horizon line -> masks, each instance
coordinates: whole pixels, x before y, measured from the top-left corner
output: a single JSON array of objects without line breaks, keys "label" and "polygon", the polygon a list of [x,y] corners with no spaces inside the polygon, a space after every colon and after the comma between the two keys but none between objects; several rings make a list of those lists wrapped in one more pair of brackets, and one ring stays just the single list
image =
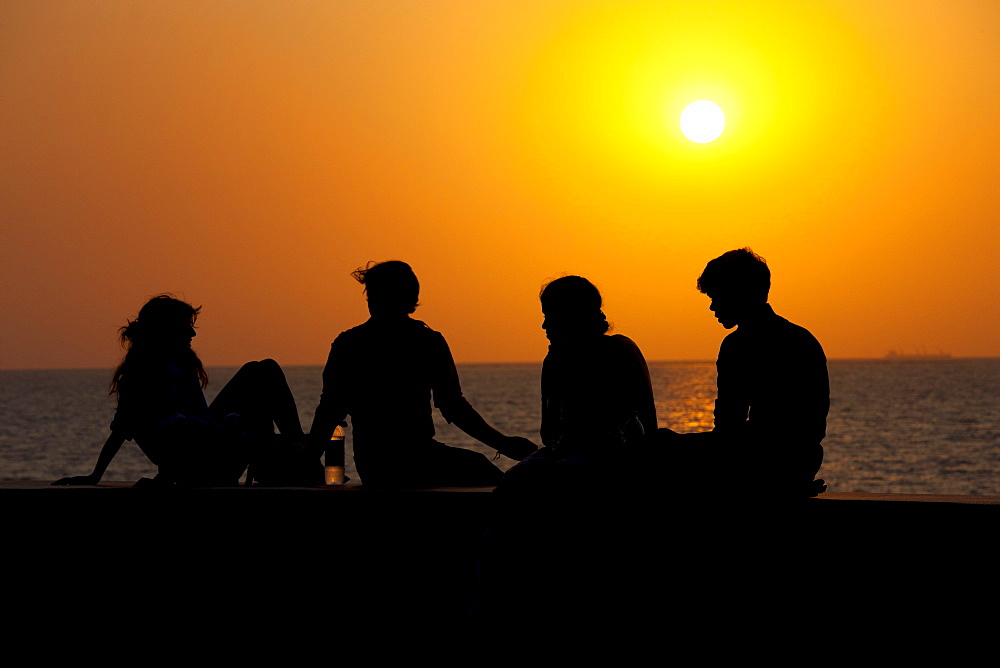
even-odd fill
[{"label": "horizon line", "polygon": [[[911,357],[903,356],[895,358],[883,356],[875,357],[866,356],[852,357],[828,357],[827,362],[856,361],[915,362],[927,361],[928,362],[1000,359],[1000,355],[979,355],[961,356],[951,355],[946,357],[930,356],[925,357],[915,356]],[[102,366],[59,367],[0,367],[0,371],[82,371],[113,370],[114,365],[106,367]],[[542,360],[522,360],[520,361],[474,361],[456,362],[456,366],[470,366],[474,365],[493,366],[541,365]],[[647,364],[714,364],[716,359],[647,359]],[[281,364],[282,368],[323,367],[326,362],[313,364]],[[232,365],[207,365],[206,369],[218,369],[239,368],[241,364]]]}]

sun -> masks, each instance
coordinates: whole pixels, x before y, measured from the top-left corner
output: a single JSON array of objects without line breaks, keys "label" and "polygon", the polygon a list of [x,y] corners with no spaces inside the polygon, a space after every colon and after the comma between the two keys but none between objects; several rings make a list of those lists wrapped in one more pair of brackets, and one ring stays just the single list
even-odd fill
[{"label": "sun", "polygon": [[708,143],[714,141],[722,134],[725,124],[725,117],[721,108],[713,102],[706,100],[701,100],[690,103],[683,111],[680,117],[680,126],[685,137],[696,143]]}]

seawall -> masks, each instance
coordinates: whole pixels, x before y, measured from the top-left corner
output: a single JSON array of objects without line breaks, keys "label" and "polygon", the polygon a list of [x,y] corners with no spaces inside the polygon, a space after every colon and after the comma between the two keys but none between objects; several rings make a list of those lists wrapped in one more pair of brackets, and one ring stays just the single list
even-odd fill
[{"label": "seawall", "polygon": [[310,626],[318,622],[309,610],[320,604],[327,625],[331,618],[419,620],[519,614],[535,617],[569,612],[614,619],[682,612],[689,619],[738,615],[754,620],[764,610],[782,610],[791,620],[876,617],[882,621],[958,615],[996,594],[995,536],[1000,522],[1000,497],[914,496],[828,492],[816,498],[782,504],[760,502],[747,493],[672,498],[651,493],[625,499],[604,496],[599,488],[587,503],[551,506],[529,502],[514,509],[502,507],[488,488],[370,491],[351,484],[341,488],[287,488],[137,489],[125,482],[70,488],[35,482],[0,481],[0,499],[7,521],[7,564],[21,591],[20,606],[72,617],[80,610],[53,609],[51,603],[83,591],[102,600],[131,601],[149,616],[159,602],[183,602],[188,610],[239,617],[251,610],[274,623]]}]

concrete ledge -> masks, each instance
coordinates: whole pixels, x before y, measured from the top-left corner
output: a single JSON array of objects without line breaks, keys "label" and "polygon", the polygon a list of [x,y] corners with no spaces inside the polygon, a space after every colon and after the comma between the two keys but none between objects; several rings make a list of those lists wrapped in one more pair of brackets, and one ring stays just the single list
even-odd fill
[{"label": "concrete ledge", "polygon": [[899,618],[974,609],[997,593],[994,539],[1000,516],[1000,497],[826,493],[817,498],[782,504],[757,502],[748,494],[677,498],[647,494],[638,499],[613,497],[597,489],[587,504],[550,507],[526,504],[506,513],[489,488],[446,488],[426,490],[366,490],[352,484],[339,488],[220,488],[150,490],[112,481],[91,487],[52,487],[45,481],[0,481],[0,498],[6,520],[8,565],[27,597],[11,604],[35,609],[75,588],[95,588],[101,598],[144,602],[145,615],[160,596],[237,618],[253,610],[278,623],[288,611],[310,609],[322,600],[337,600],[335,615],[408,619],[465,617],[482,598],[483,552],[492,554],[502,593],[518,607],[512,614],[542,615],[578,611],[597,616],[638,614],[650,600],[697,615],[718,614],[703,606],[725,606],[729,614],[759,615],[761,605],[779,605],[781,610],[857,616],[859,606]]},{"label": "concrete ledge", "polygon": [[[241,494],[251,493],[272,494],[280,490],[282,494],[308,494],[312,495],[362,493],[367,494],[421,496],[447,494],[490,494],[492,487],[450,487],[398,490],[377,490],[365,489],[358,483],[353,481],[341,486],[311,487],[234,487],[200,488],[196,490],[168,490],[174,492],[198,492],[208,490],[215,490]],[[865,501],[920,503],[942,503],[966,505],[987,505],[1000,506],[1000,495],[902,494],[828,491],[815,498],[816,501]],[[49,490],[55,493],[88,493],[99,490],[114,490],[129,489],[141,493],[155,490],[136,489],[131,481],[104,481],[94,486],[52,486],[50,481],[24,480],[0,480],[0,496],[8,492]],[[731,495],[725,495],[727,499],[738,498],[752,498],[752,493],[738,492]],[[710,498],[717,499],[720,495],[712,494]]]}]

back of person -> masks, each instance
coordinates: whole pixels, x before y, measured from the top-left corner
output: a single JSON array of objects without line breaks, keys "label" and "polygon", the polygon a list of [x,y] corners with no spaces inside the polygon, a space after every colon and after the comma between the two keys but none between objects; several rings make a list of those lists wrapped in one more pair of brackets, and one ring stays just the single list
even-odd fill
[{"label": "back of person", "polygon": [[[356,446],[377,441],[381,447],[432,439],[435,433],[431,409],[432,394],[459,391],[446,362],[447,346],[442,336],[419,321],[403,318],[390,321],[371,320],[340,335],[333,346],[342,350],[338,357],[343,365],[342,379],[348,411],[352,418],[352,428]],[[440,404],[442,397],[435,397],[435,401]]]},{"label": "back of person", "polygon": [[823,454],[821,442],[825,436],[826,418],[829,407],[829,385],[825,355],[819,342],[805,329],[767,310],[768,314],[752,325],[744,325],[726,337],[721,348],[718,362],[720,390],[716,408],[716,429],[723,435],[729,433],[744,442],[743,449],[752,462],[758,478],[799,479],[809,482],[820,467]]},{"label": "back of person", "polygon": [[362,484],[380,486],[495,485],[503,473],[482,454],[469,449],[449,447],[434,440],[431,398],[445,419],[483,444],[518,460],[537,449],[535,445],[523,437],[506,436],[488,424],[463,397],[455,363],[444,337],[409,315],[418,307],[419,283],[413,270],[404,262],[392,260],[358,269],[351,275],[365,286],[370,320],[345,332],[334,341],[323,374],[323,390],[310,433],[310,451],[317,452],[324,448],[336,426],[351,416],[354,458]]},{"label": "back of person", "polygon": [[629,436],[635,436],[637,429],[656,430],[655,409],[643,358],[636,345],[625,336],[599,334],[553,345],[543,364],[542,379],[543,399],[541,433],[543,443],[567,451],[594,448],[605,450]]}]

